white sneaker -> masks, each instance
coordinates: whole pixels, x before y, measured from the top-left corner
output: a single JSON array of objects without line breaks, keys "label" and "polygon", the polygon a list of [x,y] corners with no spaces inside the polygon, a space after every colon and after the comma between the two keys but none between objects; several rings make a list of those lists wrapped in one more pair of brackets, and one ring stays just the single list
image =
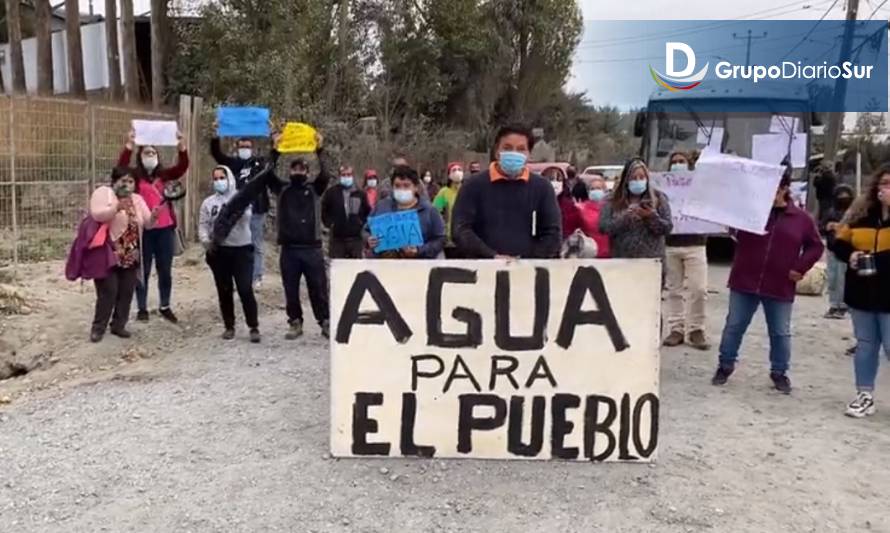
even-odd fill
[{"label": "white sneaker", "polygon": [[855,400],[848,405],[845,414],[850,417],[861,418],[875,414],[876,410],[872,394],[869,392],[859,392]]}]

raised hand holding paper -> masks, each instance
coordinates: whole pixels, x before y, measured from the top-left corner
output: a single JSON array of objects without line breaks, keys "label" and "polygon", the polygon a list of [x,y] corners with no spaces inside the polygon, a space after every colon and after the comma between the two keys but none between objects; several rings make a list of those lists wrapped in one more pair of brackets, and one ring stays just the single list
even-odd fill
[{"label": "raised hand holding paper", "polygon": [[278,151],[281,153],[307,153],[316,151],[317,147],[317,132],[313,127],[303,123],[293,122],[288,122],[285,125],[278,143]]},{"label": "raised hand holding paper", "polygon": [[268,108],[260,107],[240,107],[228,106],[218,108],[217,113],[218,130],[217,134],[222,137],[267,137],[270,133],[270,112]]},{"label": "raised hand holding paper", "polygon": [[174,121],[132,120],[132,127],[135,133],[135,144],[144,146],[146,145],[161,146],[174,146],[179,143],[178,136],[178,124]]},{"label": "raised hand holding paper", "polygon": [[769,215],[784,168],[777,164],[769,164],[745,158],[706,151],[696,165],[695,171],[697,178],[692,184],[684,208],[685,215],[757,234],[764,234]]}]

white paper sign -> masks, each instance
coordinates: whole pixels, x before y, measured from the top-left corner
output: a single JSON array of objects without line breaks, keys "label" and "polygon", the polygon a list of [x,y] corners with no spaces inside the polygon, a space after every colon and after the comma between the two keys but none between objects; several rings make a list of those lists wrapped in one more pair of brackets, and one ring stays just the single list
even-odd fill
[{"label": "white paper sign", "polygon": [[800,120],[798,117],[794,117],[777,115],[772,115],[769,132],[772,133],[781,133],[786,135],[790,132],[797,132],[800,125]]},{"label": "white paper sign", "polygon": [[132,126],[135,132],[135,144],[143,146],[149,145],[160,146],[174,146],[178,144],[178,124],[174,121],[132,120]]},{"label": "white paper sign", "polygon": [[696,178],[696,173],[692,171],[673,171],[669,172],[655,173],[650,174],[650,180],[654,187],[667,195],[670,203],[673,223],[672,234],[680,235],[701,234],[709,235],[726,233],[726,228],[722,226],[688,216],[685,212],[687,199],[693,182]]},{"label": "white paper sign", "polygon": [[564,459],[582,461],[649,461],[655,458],[658,436],[659,341],[661,264],[659,260],[611,260],[472,261],[334,260],[331,269],[331,451],[334,456],[431,457],[509,459]]},{"label": "white paper sign", "polygon": [[[780,164],[789,153],[789,139],[787,134],[764,134],[752,136],[752,159],[771,164]],[[790,142],[790,159],[793,168],[806,168],[807,135],[798,132]]]},{"label": "white paper sign", "polygon": [[757,234],[764,234],[769,215],[784,168],[779,165],[774,165],[726,154],[706,153],[700,158],[696,165],[697,178],[693,183],[684,207],[685,215]]},{"label": "white paper sign", "polygon": [[708,127],[699,127],[697,135],[697,144],[715,148],[719,151],[722,145],[722,141],[724,136],[724,128],[720,127],[706,128]]}]

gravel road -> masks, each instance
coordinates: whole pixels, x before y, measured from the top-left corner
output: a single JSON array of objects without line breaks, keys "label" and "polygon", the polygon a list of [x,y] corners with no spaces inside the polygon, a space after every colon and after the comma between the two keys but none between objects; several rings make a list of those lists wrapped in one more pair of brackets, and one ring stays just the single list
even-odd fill
[{"label": "gravel road", "polygon": [[[879,413],[867,420],[846,419],[841,413],[852,392],[851,360],[842,353],[851,341],[847,322],[822,320],[823,301],[801,297],[795,311],[794,394],[786,398],[768,388],[765,326],[758,316],[743,349],[743,365],[722,390],[709,385],[715,356],[682,348],[663,351],[661,437],[658,463],[652,465],[430,460],[336,460],[328,456],[328,361],[325,343],[315,327],[298,343],[283,341],[284,317],[277,305],[263,308],[264,343],[254,347],[241,336],[236,342],[217,341],[211,287],[204,280],[193,289],[197,302],[183,317],[196,323],[189,333],[152,350],[164,354],[38,390],[24,391],[8,379],[0,388],[17,391],[11,404],[0,406],[0,532],[266,532],[279,531],[592,532],[890,532],[889,494],[890,404],[879,403]],[[712,268],[711,331],[718,334],[726,307],[725,268]],[[115,353],[146,344],[146,329],[134,341],[106,340],[104,345]],[[879,391],[890,390],[890,372],[879,379]],[[265,300],[280,298],[277,288],[268,288]],[[79,295],[88,309],[91,294]]]}]

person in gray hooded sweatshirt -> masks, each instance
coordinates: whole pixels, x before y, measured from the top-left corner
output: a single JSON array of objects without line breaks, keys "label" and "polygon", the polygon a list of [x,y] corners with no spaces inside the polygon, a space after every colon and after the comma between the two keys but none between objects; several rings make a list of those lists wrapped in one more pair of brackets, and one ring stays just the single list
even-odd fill
[{"label": "person in gray hooded sweatshirt", "polygon": [[254,264],[252,238],[250,227],[251,215],[250,206],[245,210],[234,223],[226,226],[231,228],[227,235],[219,235],[215,228],[217,219],[224,207],[236,193],[236,182],[232,171],[226,166],[221,165],[214,168],[212,175],[214,194],[204,200],[201,206],[199,220],[199,238],[206,250],[206,260],[212,271],[218,294],[220,308],[225,328],[222,338],[229,340],[235,337],[234,289],[237,289],[249,331],[250,341],[254,343],[260,343],[260,334],[258,328],[258,308],[252,286],[253,268]]}]

